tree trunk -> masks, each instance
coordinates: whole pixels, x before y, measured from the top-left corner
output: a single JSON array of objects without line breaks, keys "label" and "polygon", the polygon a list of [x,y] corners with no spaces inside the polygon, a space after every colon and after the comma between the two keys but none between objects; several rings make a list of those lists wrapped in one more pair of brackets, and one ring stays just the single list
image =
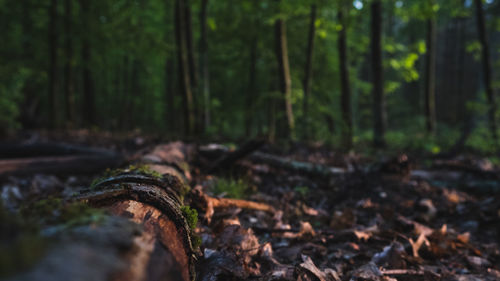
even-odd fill
[{"label": "tree trunk", "polygon": [[189,68],[188,51],[186,35],[185,6],[184,0],[176,0],[175,5],[175,19],[176,39],[179,75],[179,80],[184,108],[184,133],[189,136],[194,133],[195,119],[194,105]]},{"label": "tree trunk", "polygon": [[66,57],[65,66],[65,80],[64,84],[66,112],[66,122],[68,127],[73,127],[75,119],[75,99],[73,79],[73,53],[72,30],[72,0],[65,0],[65,32],[66,40],[65,53]]},{"label": "tree trunk", "polygon": [[476,9],[476,18],[478,34],[479,39],[482,49],[482,59],[483,77],[484,85],[486,92],[488,103],[488,117],[490,132],[496,144],[497,141],[497,129],[495,116],[496,112],[496,107],[495,96],[493,87],[492,82],[492,69],[490,56],[489,45],[486,29],[485,18],[481,0],[474,0]]},{"label": "tree trunk", "polygon": [[425,107],[426,125],[426,129],[427,133],[432,134],[434,133],[436,124],[435,97],[435,93],[436,65],[436,55],[435,40],[436,34],[435,19],[430,17],[427,21],[426,50],[426,63],[425,86]]},{"label": "tree trunk", "polygon": [[291,99],[291,81],[287,46],[286,25],[284,19],[279,19],[275,20],[276,54],[278,62],[280,86],[280,90],[283,96],[281,104],[283,105],[286,121],[284,122],[280,122],[280,125],[285,122],[286,126],[280,126],[280,136],[286,138],[294,137],[294,120]]},{"label": "tree trunk", "polygon": [[306,139],[308,139],[310,134],[309,117],[309,102],[311,86],[312,74],[312,65],[315,37],[316,28],[315,24],[317,15],[317,8],[315,4],[312,4],[310,10],[310,18],[308,40],[305,70],[305,74],[303,83],[304,91],[303,109],[304,119],[305,126],[304,131]]},{"label": "tree trunk", "polygon": [[250,62],[248,86],[248,90],[246,94],[245,122],[245,136],[250,137],[252,133],[252,125],[253,117],[255,109],[255,105],[254,101],[256,98],[256,89],[257,61],[257,57],[258,39],[256,31],[252,37],[252,40],[250,44]]},{"label": "tree trunk", "polygon": [[53,130],[56,126],[56,120],[57,116],[56,111],[56,97],[57,63],[57,44],[58,38],[56,29],[57,13],[57,8],[58,0],[51,0],[51,3],[49,7],[49,59],[49,67],[48,71],[49,83],[49,125]]},{"label": "tree trunk", "polygon": [[385,138],[384,138],[386,127],[386,118],[384,92],[383,68],[382,59],[382,44],[381,40],[382,34],[382,5],[380,0],[374,0],[371,5],[371,39],[372,61],[373,96],[373,103],[374,111],[373,109],[374,129],[374,143],[375,147],[381,147],[385,146]]},{"label": "tree trunk", "polygon": [[165,68],[165,92],[166,112],[165,116],[167,123],[167,130],[172,134],[176,132],[177,130],[175,119],[176,113],[175,101],[174,90],[174,63],[173,59],[169,56],[166,61]]},{"label": "tree trunk", "polygon": [[344,8],[342,4],[338,12],[338,20],[342,27],[339,33],[338,44],[339,56],[341,81],[341,96],[342,118],[343,121],[342,126],[342,137],[343,145],[346,149],[350,149],[352,146],[352,126],[351,93],[349,79],[349,67],[347,55],[346,22],[344,19]]},{"label": "tree trunk", "polygon": [[83,29],[85,32],[83,36],[82,50],[83,70],[83,102],[84,124],[88,127],[95,125],[96,116],[95,111],[95,105],[94,86],[90,67],[91,53],[91,47],[89,35],[90,35],[90,1],[86,0],[80,0],[81,11],[82,13]]},{"label": "tree trunk", "polygon": [[198,72],[196,67],[195,58],[193,38],[192,22],[191,11],[191,5],[190,0],[184,0],[184,19],[185,33],[187,52],[188,63],[191,86],[191,89],[193,101],[194,125],[193,131],[195,135],[201,134],[203,123],[202,119],[203,117],[203,111],[201,111],[202,107],[200,103],[201,99],[198,98],[198,94],[197,92],[199,83]]},{"label": "tree trunk", "polygon": [[203,96],[203,125],[205,132],[210,125],[210,88],[209,83],[208,60],[208,50],[207,27],[207,14],[208,4],[209,0],[201,0],[202,2],[200,13],[200,24],[201,28],[200,35],[200,64],[199,62],[201,80],[200,85],[200,91]]}]

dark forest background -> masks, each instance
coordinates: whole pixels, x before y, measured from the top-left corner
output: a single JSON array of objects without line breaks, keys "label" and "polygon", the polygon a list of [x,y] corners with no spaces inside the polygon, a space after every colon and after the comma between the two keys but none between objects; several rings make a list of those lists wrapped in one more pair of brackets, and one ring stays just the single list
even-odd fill
[{"label": "dark forest background", "polygon": [[136,130],[176,138],[221,139],[234,140],[262,135],[272,140],[289,139],[325,142],[339,148],[363,148],[371,145],[405,149],[420,149],[434,153],[454,148],[466,148],[488,153],[496,149],[498,114],[495,99],[500,80],[500,0],[333,0],[329,1],[267,0],[216,1],[204,0],[44,0],[0,1],[1,44],[0,48],[0,130],[2,134],[13,134],[22,129],[40,129],[63,130],[83,128],[115,132]]}]

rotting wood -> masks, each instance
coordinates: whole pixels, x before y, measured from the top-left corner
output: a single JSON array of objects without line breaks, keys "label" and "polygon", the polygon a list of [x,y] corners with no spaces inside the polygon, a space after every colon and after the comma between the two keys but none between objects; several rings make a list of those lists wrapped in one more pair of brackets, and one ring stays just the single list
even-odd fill
[{"label": "rotting wood", "polygon": [[[106,176],[97,180],[89,187],[82,190],[68,198],[64,198],[65,204],[83,203],[95,208],[103,209],[107,211],[104,221],[71,228],[56,226],[60,234],[54,237],[54,243],[48,253],[37,262],[30,271],[14,276],[14,280],[28,280],[32,277],[45,276],[41,280],[63,280],[68,277],[68,272],[72,271],[71,280],[178,280],[187,281],[195,279],[195,265],[197,253],[197,246],[193,244],[193,218],[184,210],[182,197],[186,187],[189,167],[187,165],[191,148],[181,143],[172,143],[155,147],[152,151],[137,160],[137,164],[121,170],[108,171]],[[107,260],[96,258],[101,255],[108,256]]]}]

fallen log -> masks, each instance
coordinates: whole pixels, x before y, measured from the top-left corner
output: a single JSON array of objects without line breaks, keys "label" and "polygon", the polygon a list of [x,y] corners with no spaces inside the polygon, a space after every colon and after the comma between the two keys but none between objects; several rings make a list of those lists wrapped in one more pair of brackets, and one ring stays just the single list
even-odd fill
[{"label": "fallen log", "polygon": [[196,224],[197,214],[183,204],[183,196],[189,175],[186,171],[190,148],[180,143],[174,143],[166,145],[158,146],[126,169],[109,171],[89,187],[81,190],[69,198],[65,198],[62,209],[46,212],[54,215],[67,213],[69,206],[84,206],[106,211],[101,219],[95,220],[93,215],[77,224],[68,222],[42,226],[41,235],[48,238],[51,242],[45,254],[27,271],[13,275],[11,280],[180,280],[185,281],[194,280],[197,248],[193,230]]},{"label": "fallen log", "polygon": [[47,142],[31,143],[4,142],[0,144],[0,158],[26,158],[41,157],[71,155],[87,155],[91,154],[95,155],[104,154],[115,154],[108,150],[104,149],[60,143]]},{"label": "fallen log", "polygon": [[107,154],[103,155],[82,155],[68,156],[46,157],[24,158],[0,160],[0,176],[9,175],[28,175],[36,173],[67,174],[78,174],[93,173],[101,171],[107,168],[114,168],[123,164],[124,160],[123,156],[116,154]]},{"label": "fallen log", "polygon": [[326,166],[324,165],[298,161],[293,160],[273,155],[263,153],[259,152],[255,152],[249,156],[249,159],[254,162],[263,163],[283,169],[296,172],[325,177],[332,176],[340,176],[346,174],[346,169],[342,168]]},{"label": "fallen log", "polygon": [[95,173],[103,170],[107,168],[114,168],[123,164],[125,160],[125,156],[115,152],[103,149],[65,144],[61,143],[34,143],[30,144],[0,143],[0,176],[5,175],[28,175],[36,173],[67,174],[76,174]]}]

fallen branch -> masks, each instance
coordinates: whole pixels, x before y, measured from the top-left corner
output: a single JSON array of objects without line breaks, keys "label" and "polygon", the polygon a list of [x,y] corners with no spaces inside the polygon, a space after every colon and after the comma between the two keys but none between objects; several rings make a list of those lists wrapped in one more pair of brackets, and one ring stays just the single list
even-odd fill
[{"label": "fallen branch", "polygon": [[263,163],[280,168],[296,172],[325,177],[332,176],[340,176],[346,174],[346,170],[343,168],[325,166],[325,165],[297,161],[285,158],[258,152],[256,152],[249,156],[250,160],[256,162]]},{"label": "fallen branch", "polygon": [[265,142],[261,140],[252,140],[242,145],[242,146],[238,149],[227,154],[219,158],[212,166],[209,170],[209,173],[212,173],[223,170],[226,170],[236,163],[239,160],[245,157],[261,147]]}]

